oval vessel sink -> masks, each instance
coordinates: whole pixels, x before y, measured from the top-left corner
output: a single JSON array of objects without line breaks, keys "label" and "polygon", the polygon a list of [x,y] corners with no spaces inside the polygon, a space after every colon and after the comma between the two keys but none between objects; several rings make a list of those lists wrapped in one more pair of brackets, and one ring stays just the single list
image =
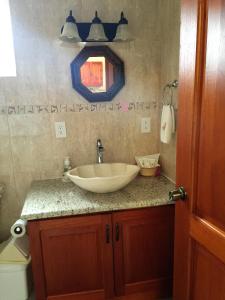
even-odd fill
[{"label": "oval vessel sink", "polygon": [[137,175],[140,169],[137,165],[131,165],[123,163],[104,163],[102,164],[97,164],[80,166],[68,172],[67,175],[75,184],[84,189],[96,193],[107,193],[117,191],[121,189],[131,182]]}]

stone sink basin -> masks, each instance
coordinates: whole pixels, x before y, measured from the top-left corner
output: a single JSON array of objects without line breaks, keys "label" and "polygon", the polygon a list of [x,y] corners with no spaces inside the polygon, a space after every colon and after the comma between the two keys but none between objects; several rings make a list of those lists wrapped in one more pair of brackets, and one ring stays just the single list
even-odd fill
[{"label": "stone sink basin", "polygon": [[70,170],[67,174],[71,181],[72,181],[77,185],[85,190],[90,191],[96,193],[108,193],[117,191],[121,189],[130,183],[137,175],[140,169],[137,165],[131,165],[123,163],[103,163],[101,164],[96,164],[80,166],[74,169]]}]

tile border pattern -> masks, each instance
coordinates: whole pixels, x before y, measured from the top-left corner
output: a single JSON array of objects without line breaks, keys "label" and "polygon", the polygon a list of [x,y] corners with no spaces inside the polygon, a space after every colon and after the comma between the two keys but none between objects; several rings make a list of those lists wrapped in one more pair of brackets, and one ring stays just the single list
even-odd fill
[{"label": "tile border pattern", "polygon": [[92,104],[88,103],[80,104],[68,104],[46,105],[20,105],[0,106],[0,115],[25,115],[37,114],[68,113],[74,113],[97,112],[120,112],[143,111],[148,111],[153,109],[157,109],[158,105],[156,101],[149,102],[133,101],[134,102],[102,103],[96,103]]}]

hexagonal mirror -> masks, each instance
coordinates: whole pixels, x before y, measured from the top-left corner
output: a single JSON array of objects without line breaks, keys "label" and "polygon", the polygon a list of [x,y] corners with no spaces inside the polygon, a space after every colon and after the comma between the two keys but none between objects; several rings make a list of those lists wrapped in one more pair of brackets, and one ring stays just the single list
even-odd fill
[{"label": "hexagonal mirror", "polygon": [[96,46],[92,47],[85,47],[78,55],[71,64],[71,68],[73,88],[79,93],[86,99],[90,102],[94,102],[111,101],[124,85],[125,84],[124,67],[123,61],[107,46]]}]

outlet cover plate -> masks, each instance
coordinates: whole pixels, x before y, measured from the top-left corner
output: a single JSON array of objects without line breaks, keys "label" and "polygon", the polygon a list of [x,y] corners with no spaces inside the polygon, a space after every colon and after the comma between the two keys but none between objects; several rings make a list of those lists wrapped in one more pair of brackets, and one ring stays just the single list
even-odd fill
[{"label": "outlet cover plate", "polygon": [[63,121],[61,122],[55,122],[55,130],[56,138],[66,138],[67,134],[66,136],[66,129],[65,122]]},{"label": "outlet cover plate", "polygon": [[151,131],[151,118],[149,117],[144,117],[142,118],[141,119],[141,133],[150,133]]}]

